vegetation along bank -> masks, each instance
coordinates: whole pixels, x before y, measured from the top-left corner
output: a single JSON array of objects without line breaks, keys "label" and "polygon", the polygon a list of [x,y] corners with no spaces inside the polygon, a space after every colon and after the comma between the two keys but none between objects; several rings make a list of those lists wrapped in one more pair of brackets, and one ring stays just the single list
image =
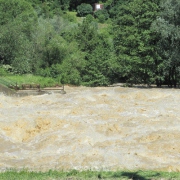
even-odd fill
[{"label": "vegetation along bank", "polygon": [[[38,76],[56,79],[61,83],[91,86],[105,86],[117,82],[123,82],[131,85],[139,83],[146,84],[155,84],[158,86],[165,84],[176,87],[180,82],[180,32],[179,28],[180,22],[180,2],[177,0],[151,0],[147,1],[139,0],[85,0],[50,0],[0,0],[0,74],[1,76],[7,73],[14,75],[32,74]],[[94,3],[100,3],[95,10]]]}]

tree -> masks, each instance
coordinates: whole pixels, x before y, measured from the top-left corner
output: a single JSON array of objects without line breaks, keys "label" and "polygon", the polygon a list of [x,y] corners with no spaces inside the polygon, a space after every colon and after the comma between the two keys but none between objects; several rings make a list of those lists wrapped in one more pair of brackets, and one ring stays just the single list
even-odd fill
[{"label": "tree", "polygon": [[92,5],[98,1],[96,0],[70,0],[70,10],[76,10],[77,6],[82,5],[80,4],[84,3]]},{"label": "tree", "polygon": [[156,51],[157,36],[156,32],[151,29],[151,24],[156,18],[158,14],[159,8],[157,0],[143,1],[145,0],[135,0],[125,5],[121,5],[119,12],[118,17],[115,21],[114,30],[114,45],[117,57],[117,63],[118,65],[116,71],[119,72],[119,78],[124,79],[129,83],[142,83],[149,84],[155,82],[156,76],[155,72],[156,66],[155,61],[158,57],[158,53]]},{"label": "tree", "polygon": [[14,1],[8,0],[0,0],[0,24],[1,26],[5,25],[9,23],[16,22],[20,23],[22,30],[22,32],[29,36],[34,28],[34,26],[37,20],[37,16],[36,13],[30,3],[27,2],[23,0],[12,0]]},{"label": "tree", "polygon": [[83,17],[89,14],[92,14],[93,10],[92,6],[90,4],[82,3],[81,5],[77,6],[77,14],[78,16]]},{"label": "tree", "polygon": [[61,64],[64,59],[66,58],[68,49],[68,44],[66,40],[61,36],[61,32],[62,34],[67,29],[71,30],[73,27],[69,26],[71,25],[59,16],[55,16],[52,18],[45,18],[41,17],[38,19],[38,23],[36,29],[37,30],[33,33],[33,37],[32,41],[34,49],[33,53],[34,57],[36,60],[36,65],[35,69],[42,68],[46,68],[51,66],[54,64]]},{"label": "tree", "polygon": [[166,0],[161,2],[160,6],[161,8],[161,12],[157,19],[153,22],[152,28],[158,32],[160,37],[158,46],[159,50],[160,51],[158,51],[161,56],[163,60],[162,64],[163,74],[169,86],[174,86],[175,88],[178,82],[178,78],[180,78],[180,26],[180,2],[177,0]]},{"label": "tree", "polygon": [[21,32],[21,27],[19,23],[15,24],[16,23],[8,23],[8,24],[1,27],[0,34],[0,45],[1,43],[0,50],[0,56],[2,57],[1,62],[3,64],[7,64],[12,65],[13,69],[13,72],[20,73],[31,72],[32,70],[32,49],[33,49],[31,41],[26,37],[26,35]]},{"label": "tree", "polygon": [[81,72],[84,70],[85,66],[85,53],[81,51],[78,47],[78,44],[74,41],[72,42],[70,42],[68,48],[68,55],[64,61],[62,62],[61,69],[61,75],[60,73],[59,77],[62,83],[72,84],[76,85],[80,85],[82,83],[82,79]]},{"label": "tree", "polygon": [[117,18],[115,17],[119,14],[119,10],[120,6],[127,4],[131,1],[133,0],[108,0],[104,2],[106,3],[104,4],[105,8],[108,12],[110,16],[110,18]]},{"label": "tree", "polygon": [[98,10],[94,13],[94,17],[98,19],[100,23],[104,23],[109,17],[109,15],[106,9],[101,9],[103,10]]},{"label": "tree", "polygon": [[109,66],[111,60],[112,54],[112,48],[108,40],[104,35],[98,34],[97,28],[97,24],[94,24],[96,23],[90,21],[90,22],[86,19],[85,18],[83,22],[79,27],[79,29],[76,38],[79,45],[79,49],[86,55],[84,57],[85,61],[85,65],[84,69],[81,70],[82,83],[85,85],[92,86],[100,86],[107,85],[110,83],[110,79],[109,75],[110,71]]},{"label": "tree", "polygon": [[31,53],[32,49],[32,45],[31,41],[32,37],[32,32],[34,31],[34,27],[36,27],[37,17],[35,12],[31,5],[27,2],[22,0],[13,0],[15,1],[7,0],[0,0],[0,23],[1,27],[0,32],[0,57],[1,63],[6,64],[12,65],[13,66],[15,71],[19,73],[31,72],[32,58],[33,55]]},{"label": "tree", "polygon": [[29,2],[30,2],[37,12],[39,16],[44,15],[46,17],[53,17],[53,15],[58,15],[62,13],[62,11],[67,11],[69,7],[70,4],[70,0],[25,0]]}]

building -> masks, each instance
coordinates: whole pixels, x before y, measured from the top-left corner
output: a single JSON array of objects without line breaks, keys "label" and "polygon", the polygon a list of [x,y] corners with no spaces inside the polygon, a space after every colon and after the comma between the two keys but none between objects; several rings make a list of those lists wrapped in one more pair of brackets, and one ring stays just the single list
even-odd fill
[{"label": "building", "polygon": [[101,10],[103,9],[103,4],[95,3],[94,6],[94,11]]}]

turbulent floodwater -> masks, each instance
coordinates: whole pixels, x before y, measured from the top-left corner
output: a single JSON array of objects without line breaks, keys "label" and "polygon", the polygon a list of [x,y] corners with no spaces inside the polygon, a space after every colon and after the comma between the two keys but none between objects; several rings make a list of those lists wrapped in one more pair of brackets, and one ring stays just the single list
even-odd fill
[{"label": "turbulent floodwater", "polygon": [[176,89],[151,89],[129,88],[116,87],[96,88],[74,87],[65,87],[67,94],[46,94],[37,96],[15,97],[10,97],[0,94],[0,170],[2,171],[8,168],[27,168],[33,170],[64,169],[104,169],[108,170],[123,169],[154,169],[176,171],[180,171],[180,90]]}]

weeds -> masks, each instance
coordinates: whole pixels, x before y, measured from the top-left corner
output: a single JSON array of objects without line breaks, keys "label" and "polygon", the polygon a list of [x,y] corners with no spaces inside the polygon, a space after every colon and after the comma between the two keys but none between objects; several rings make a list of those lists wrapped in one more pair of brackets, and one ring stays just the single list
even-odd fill
[{"label": "weeds", "polygon": [[36,76],[29,74],[27,75],[12,75],[0,77],[0,83],[5,85],[7,86],[12,85],[16,85],[21,86],[23,84],[39,84],[41,88],[48,87],[52,87],[58,84],[59,84],[58,80],[53,78],[46,77]]},{"label": "weeds", "polygon": [[163,180],[176,180],[180,179],[180,173],[176,172],[167,172],[147,171],[89,171],[81,171],[73,170],[68,172],[60,171],[56,171],[50,170],[46,172],[33,172],[26,170],[18,171],[12,170],[0,173],[0,180],[28,180],[85,180],[83,179],[92,180],[97,180],[101,179],[108,180]]}]

